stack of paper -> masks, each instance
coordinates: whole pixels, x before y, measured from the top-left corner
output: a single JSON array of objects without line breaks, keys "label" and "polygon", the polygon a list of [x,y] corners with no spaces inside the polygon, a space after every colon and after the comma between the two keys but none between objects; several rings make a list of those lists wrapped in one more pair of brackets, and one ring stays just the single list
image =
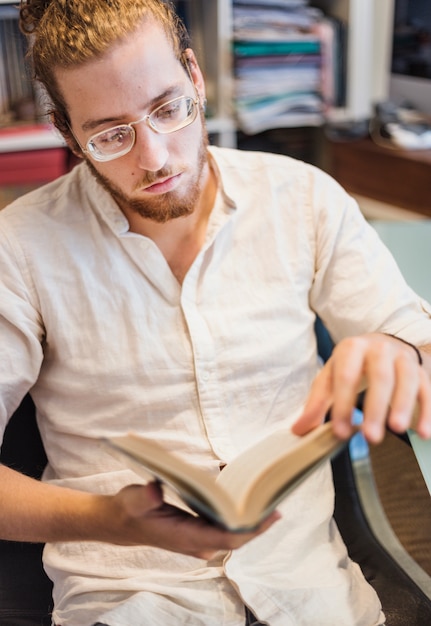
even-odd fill
[{"label": "stack of paper", "polygon": [[322,50],[320,28],[322,17],[321,12],[308,6],[307,0],[281,0],[267,3],[236,0],[233,5],[235,103],[238,125],[245,132],[251,134],[271,128],[319,124],[323,121],[324,100],[322,94]]}]

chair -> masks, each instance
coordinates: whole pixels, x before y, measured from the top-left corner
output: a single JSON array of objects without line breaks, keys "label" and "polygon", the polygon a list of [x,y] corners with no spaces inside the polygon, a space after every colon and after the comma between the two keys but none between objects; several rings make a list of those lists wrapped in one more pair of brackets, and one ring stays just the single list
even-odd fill
[{"label": "chair", "polygon": [[[369,520],[364,512],[359,491],[357,465],[365,460],[352,459],[351,449],[347,447],[333,461],[333,468],[336,493],[335,517],[352,558],[360,565],[366,577],[380,596],[387,619],[388,626],[424,626],[431,623],[431,592],[427,594],[427,586],[431,581],[427,576],[424,584],[419,583],[387,551],[373,531]],[[30,544],[2,541],[0,547],[0,626],[51,626],[50,613],[52,609],[51,584],[43,569],[41,561],[42,545]],[[35,409],[30,397],[26,396],[7,427],[0,457],[1,462],[38,478],[46,462],[46,458],[35,421]]]},{"label": "chair", "polygon": [[[364,473],[372,480],[367,480],[365,488],[369,492],[375,489],[371,474],[371,466],[367,457],[355,459],[351,448],[347,447],[332,462],[336,496],[335,519],[348,549],[350,557],[359,564],[366,578],[378,593],[385,613],[387,626],[424,626],[431,623],[431,578],[410,560],[407,554],[402,555],[399,563],[396,559],[394,553],[388,552],[383,543],[382,535],[377,536],[372,527],[373,517],[376,513],[375,508],[368,512],[364,507],[359,484],[361,479],[360,472]],[[403,559],[409,563],[411,571],[406,571],[406,565],[402,563]],[[391,529],[382,527],[382,533],[391,533]],[[378,495],[374,494],[378,507],[379,505]]]},{"label": "chair", "polygon": [[[431,577],[418,566],[402,547],[394,535],[382,508],[373,477],[373,469],[366,444],[358,434],[355,440],[331,461],[336,495],[334,516],[351,558],[360,565],[365,577],[377,592],[382,603],[388,626],[423,626],[431,623]],[[319,354],[325,362],[333,350],[333,342],[321,320],[317,318],[315,328]],[[407,447],[409,443],[408,435],[399,435]],[[402,494],[400,494],[400,506],[402,506]],[[358,402],[359,408],[361,404],[361,397]]]},{"label": "chair", "polygon": [[[51,626],[52,585],[42,566],[42,555],[43,545],[39,544],[4,541],[0,541],[0,626]],[[24,399],[7,426],[0,454],[0,462],[35,478],[40,478],[47,461],[35,419],[35,409],[31,398],[28,394]]]}]

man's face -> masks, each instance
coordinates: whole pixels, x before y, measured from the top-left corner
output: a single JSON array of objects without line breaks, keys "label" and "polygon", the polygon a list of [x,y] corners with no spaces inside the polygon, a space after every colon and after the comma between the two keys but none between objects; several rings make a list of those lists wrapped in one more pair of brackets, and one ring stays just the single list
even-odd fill
[{"label": "man's face", "polygon": [[[192,57],[191,72],[194,84],[174,54],[172,46],[160,26],[151,22],[143,25],[125,41],[118,43],[103,57],[77,68],[57,71],[56,76],[69,110],[72,131],[83,148],[91,136],[108,128],[141,119],[162,103],[182,95],[196,98],[196,89],[202,100],[204,96],[203,78]],[[146,218],[161,222],[192,213],[200,197],[208,172],[206,147],[207,137],[201,113],[189,126],[169,134],[158,134],[144,122],[135,125],[136,141],[130,153],[108,162],[97,162],[85,154],[86,160],[99,181],[112,195],[124,211],[131,210]]]}]

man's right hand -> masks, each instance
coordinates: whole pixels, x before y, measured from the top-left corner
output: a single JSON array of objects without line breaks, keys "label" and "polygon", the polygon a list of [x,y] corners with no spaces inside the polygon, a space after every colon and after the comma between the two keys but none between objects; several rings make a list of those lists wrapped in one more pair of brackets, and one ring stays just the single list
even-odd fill
[{"label": "man's right hand", "polygon": [[209,560],[216,552],[236,549],[267,530],[280,516],[275,512],[253,532],[232,533],[216,527],[203,519],[164,502],[161,488],[155,482],[144,485],[131,485],[124,488],[115,495],[101,495],[87,493],[40,482],[0,465],[0,500],[2,504],[2,513],[0,517],[0,538],[19,541],[39,542],[90,541],[100,541],[121,545],[148,545]]},{"label": "man's right hand", "polygon": [[125,545],[142,544],[149,545],[209,560],[219,550],[232,550],[240,547],[265,531],[280,517],[278,513],[274,513],[269,517],[253,532],[239,533],[233,533],[217,528],[203,519],[168,504],[164,503],[161,489],[155,482],[144,486],[138,485],[132,485],[123,489],[115,496],[111,498],[110,506],[117,510],[118,527],[119,535],[118,543]]}]

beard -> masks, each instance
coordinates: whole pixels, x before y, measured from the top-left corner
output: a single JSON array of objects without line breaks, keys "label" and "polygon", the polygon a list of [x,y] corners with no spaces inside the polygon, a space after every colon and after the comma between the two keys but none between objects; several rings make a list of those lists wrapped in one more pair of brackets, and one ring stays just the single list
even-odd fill
[{"label": "beard", "polygon": [[[171,220],[190,215],[195,209],[203,187],[203,176],[208,157],[207,148],[209,143],[207,133],[203,131],[198,151],[195,170],[191,183],[185,191],[171,191],[153,198],[144,200],[128,195],[107,177],[100,173],[89,158],[85,158],[87,165],[98,182],[110,194],[120,207],[127,207],[144,218],[160,223],[165,223]],[[156,172],[147,172],[135,187],[136,191],[175,174],[169,167],[165,167]]]}]

